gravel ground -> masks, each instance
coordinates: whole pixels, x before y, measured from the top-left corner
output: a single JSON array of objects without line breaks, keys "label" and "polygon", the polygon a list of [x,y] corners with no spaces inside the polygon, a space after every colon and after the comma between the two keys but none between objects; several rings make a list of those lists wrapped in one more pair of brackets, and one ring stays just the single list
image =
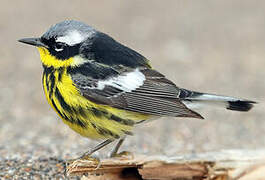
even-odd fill
[{"label": "gravel ground", "polygon": [[[153,66],[181,87],[195,90],[248,98],[260,102],[250,113],[240,113],[211,108],[201,111],[206,120],[164,118],[150,123],[136,129],[135,136],[129,137],[121,149],[146,154],[160,154],[173,155],[185,153],[195,153],[223,149],[260,149],[265,147],[264,95],[265,89],[264,76],[265,58],[265,15],[264,11],[265,5],[264,1],[217,1],[205,0],[191,1],[175,0],[161,1],[157,0],[151,1],[107,1],[65,1],[61,0],[54,2],[27,0],[29,1],[12,1],[2,0],[0,8],[0,51],[1,55],[0,72],[0,179],[33,179],[64,178],[64,160],[76,157],[97,143],[79,136],[62,123],[48,105],[44,97],[41,85],[41,75],[42,71],[37,50],[18,43],[17,39],[26,37],[39,36],[47,30],[50,25],[66,19],[74,19],[83,21],[112,36],[119,41],[138,51],[151,60]],[[112,147],[108,147],[96,155],[105,156]]]},{"label": "gravel ground", "polygon": [[64,161],[57,158],[51,158],[53,157],[45,158],[39,158],[34,160],[29,156],[26,158],[20,158],[22,157],[11,159],[6,159],[1,161],[0,166],[0,176],[1,178],[10,179],[47,179],[51,177],[55,179],[62,179],[66,177],[63,173],[65,168],[65,164]]}]

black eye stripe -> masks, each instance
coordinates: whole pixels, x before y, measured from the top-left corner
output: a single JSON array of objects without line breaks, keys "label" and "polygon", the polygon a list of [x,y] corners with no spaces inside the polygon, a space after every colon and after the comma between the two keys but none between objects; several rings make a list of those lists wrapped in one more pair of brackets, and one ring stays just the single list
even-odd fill
[{"label": "black eye stripe", "polygon": [[66,47],[66,44],[60,42],[56,42],[54,46],[55,49],[62,49]]},{"label": "black eye stripe", "polygon": [[66,60],[79,54],[80,43],[73,46],[70,46],[62,42],[56,42],[55,38],[46,39],[42,38],[42,42],[48,46],[50,48],[48,49],[51,54],[52,55],[56,57],[57,59],[62,60]]},{"label": "black eye stripe", "polygon": [[53,47],[55,51],[59,52],[64,50],[64,49],[68,48],[66,44],[61,42],[57,42],[53,45],[55,46]]}]

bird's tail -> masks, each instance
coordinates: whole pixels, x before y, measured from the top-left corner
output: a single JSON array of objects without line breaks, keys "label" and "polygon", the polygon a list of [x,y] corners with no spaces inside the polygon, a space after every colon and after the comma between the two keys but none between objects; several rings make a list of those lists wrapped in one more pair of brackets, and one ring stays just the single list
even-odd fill
[{"label": "bird's tail", "polygon": [[248,100],[231,97],[212,94],[203,93],[191,91],[184,89],[180,89],[180,92],[179,97],[186,106],[191,109],[195,109],[201,107],[201,106],[214,105],[216,106],[223,107],[229,110],[240,111],[249,111],[253,106],[256,102]]}]

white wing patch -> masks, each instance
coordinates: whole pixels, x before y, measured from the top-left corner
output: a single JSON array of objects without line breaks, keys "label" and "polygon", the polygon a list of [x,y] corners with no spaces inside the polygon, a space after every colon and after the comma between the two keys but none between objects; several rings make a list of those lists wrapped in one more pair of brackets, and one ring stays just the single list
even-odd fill
[{"label": "white wing patch", "polygon": [[143,85],[145,80],[146,79],[144,74],[141,72],[140,72],[138,68],[132,72],[126,73],[122,75],[116,76],[118,77],[113,77],[106,80],[100,81],[97,83],[97,87],[93,87],[92,89],[97,89],[102,90],[106,87],[104,86],[111,86],[121,90],[125,92],[131,92],[131,91],[136,89]]},{"label": "white wing patch", "polygon": [[76,44],[80,43],[86,39],[87,37],[91,35],[91,32],[89,35],[89,33],[85,35],[81,34],[79,31],[75,30],[68,32],[67,35],[60,37],[59,36],[56,40],[56,42],[61,42],[66,44],[72,46]]}]

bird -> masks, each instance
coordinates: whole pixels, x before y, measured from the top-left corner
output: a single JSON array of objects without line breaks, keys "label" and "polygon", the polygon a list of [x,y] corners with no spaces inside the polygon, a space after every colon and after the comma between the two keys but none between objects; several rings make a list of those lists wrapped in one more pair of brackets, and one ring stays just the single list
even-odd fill
[{"label": "bird", "polygon": [[256,102],[244,99],[227,96],[198,92],[179,87],[161,73],[153,68],[149,60],[139,53],[132,49],[120,43],[108,35],[82,22],[74,20],[65,20],[52,26],[40,37],[18,39],[19,42],[37,47],[43,68],[42,83],[45,95],[50,105],[62,120],[66,124],[74,131],[85,137],[96,140],[102,140],[102,142],[85,152],[80,158],[90,156],[94,153],[107,145],[116,141],[116,145],[110,154],[112,158],[118,155],[118,151],[127,136],[133,135],[133,128],[137,125],[161,117],[182,117],[204,119],[196,110],[195,107],[218,106],[228,110],[239,111],[249,111]]}]

